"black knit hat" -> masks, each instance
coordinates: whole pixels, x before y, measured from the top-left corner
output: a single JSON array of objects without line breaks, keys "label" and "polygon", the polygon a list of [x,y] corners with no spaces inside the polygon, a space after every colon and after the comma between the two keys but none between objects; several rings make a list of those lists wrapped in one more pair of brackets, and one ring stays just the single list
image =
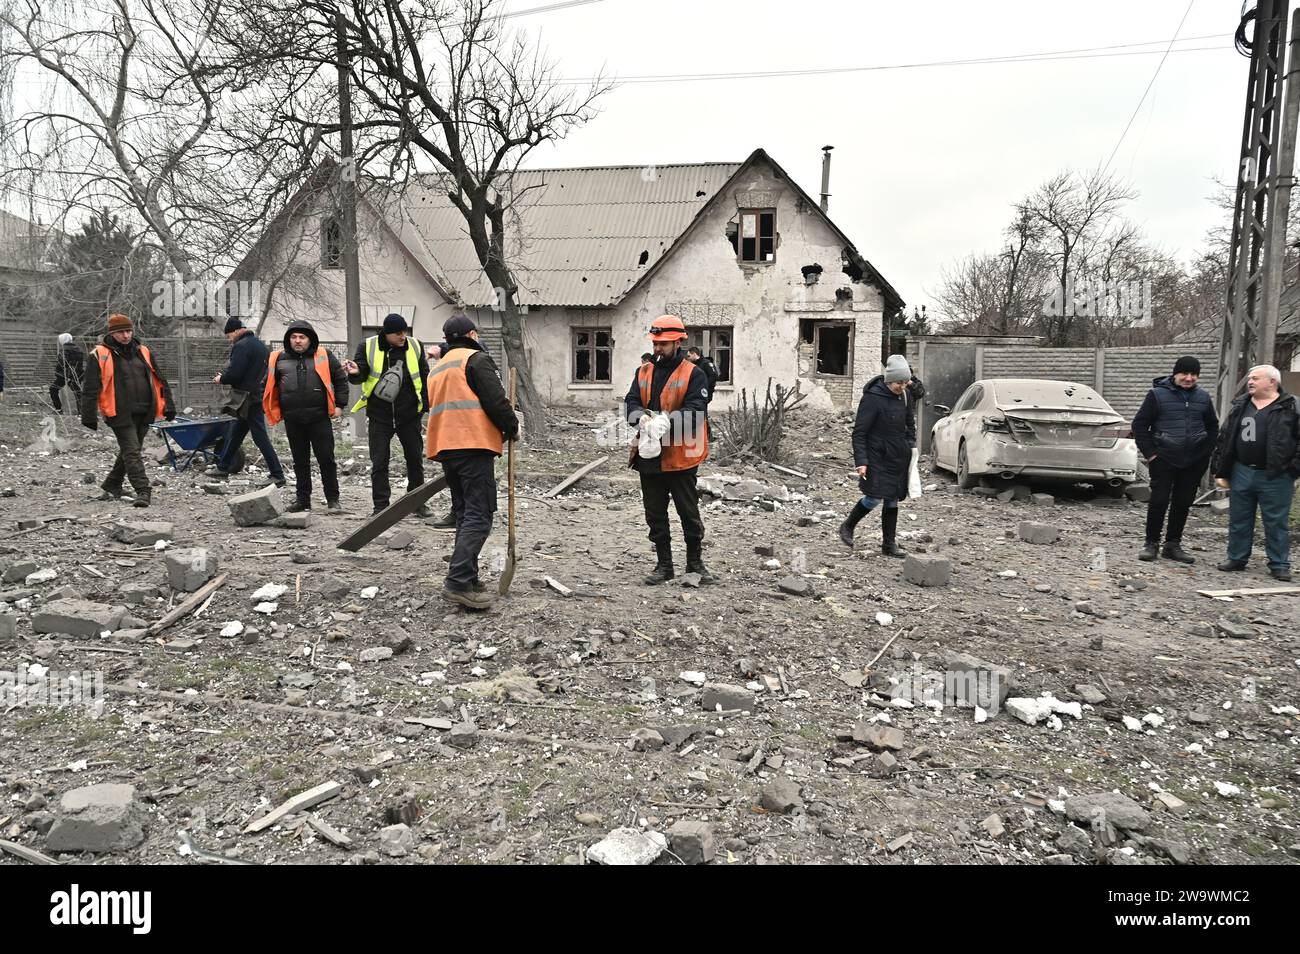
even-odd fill
[{"label": "black knit hat", "polygon": [[1200,375],[1201,371],[1200,361],[1197,357],[1188,355],[1178,358],[1174,365],[1173,374],[1187,373]]},{"label": "black knit hat", "polygon": [[466,337],[470,332],[478,330],[474,322],[464,314],[457,314],[448,319],[444,324],[443,329],[445,338]]},{"label": "black knit hat", "polygon": [[243,329],[244,326],[240,318],[232,316],[227,319],[224,328],[224,333],[228,334],[235,331]]},{"label": "black knit hat", "polygon": [[410,328],[405,319],[400,313],[389,313],[384,320],[381,329],[381,333],[386,334],[409,331]]}]

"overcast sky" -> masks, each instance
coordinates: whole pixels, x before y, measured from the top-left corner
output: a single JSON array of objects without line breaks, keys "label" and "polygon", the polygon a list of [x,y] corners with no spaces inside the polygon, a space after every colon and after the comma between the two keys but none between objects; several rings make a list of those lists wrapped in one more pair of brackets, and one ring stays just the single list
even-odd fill
[{"label": "overcast sky", "polygon": [[[1109,158],[1188,8],[1187,0],[1091,0],[1087,5],[1046,0],[932,0],[926,5],[866,0],[603,0],[583,6],[512,18],[547,48],[565,77],[592,76],[600,67],[617,77],[878,66],[1113,47],[1109,54],[1156,50],[1151,55],[1108,55],[1051,61],[848,72],[830,75],[625,84],[603,99],[601,116],[563,142],[535,153],[533,167],[741,160],[757,147],[765,148],[811,195],[820,192],[820,146],[833,144],[831,216],[910,304],[928,303],[946,265],[970,252],[996,250],[1012,204],[1058,170],[1101,166]],[[1195,0],[1177,36],[1185,38],[1166,59],[1111,166],[1141,193],[1128,212],[1160,247],[1184,261],[1200,247],[1204,233],[1224,215],[1209,202],[1215,176],[1232,182],[1239,149],[1248,59],[1235,52],[1231,38],[1241,13],[1238,0]],[[546,0],[510,0],[511,11],[542,5]]]}]

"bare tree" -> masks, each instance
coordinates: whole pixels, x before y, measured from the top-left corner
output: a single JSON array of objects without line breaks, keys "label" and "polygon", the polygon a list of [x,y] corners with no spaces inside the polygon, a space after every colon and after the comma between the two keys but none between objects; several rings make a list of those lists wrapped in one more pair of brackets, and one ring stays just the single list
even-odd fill
[{"label": "bare tree", "polygon": [[[347,59],[355,103],[356,169],[392,188],[398,202],[405,187],[433,183],[459,211],[480,267],[495,292],[508,360],[518,374],[519,398],[528,432],[539,441],[546,432],[545,409],[531,375],[517,299],[522,243],[518,214],[525,191],[514,180],[520,165],[538,145],[559,139],[594,116],[594,101],[610,87],[599,79],[586,87],[566,87],[557,80],[553,65],[520,34],[505,32],[496,0],[252,0],[222,29],[232,41],[274,53],[283,65],[283,80],[301,90],[323,84],[343,52]],[[280,120],[312,141],[341,132],[337,114],[311,108],[279,91]]]}]

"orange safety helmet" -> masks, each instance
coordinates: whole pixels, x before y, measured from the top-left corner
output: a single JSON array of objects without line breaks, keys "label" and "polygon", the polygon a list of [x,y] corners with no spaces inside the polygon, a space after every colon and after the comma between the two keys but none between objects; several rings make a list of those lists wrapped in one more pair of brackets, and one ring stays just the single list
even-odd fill
[{"label": "orange safety helmet", "polygon": [[664,315],[656,319],[649,331],[651,340],[655,342],[668,342],[685,340],[688,336],[682,318],[672,315]]}]

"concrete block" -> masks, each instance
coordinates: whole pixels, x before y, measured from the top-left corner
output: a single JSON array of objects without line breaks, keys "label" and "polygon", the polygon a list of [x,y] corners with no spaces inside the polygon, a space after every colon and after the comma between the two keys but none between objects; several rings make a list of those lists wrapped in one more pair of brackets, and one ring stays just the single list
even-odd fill
[{"label": "concrete block", "polygon": [[56,600],[44,605],[31,618],[34,633],[66,634],[74,636],[93,637],[106,630],[112,631],[118,629],[126,612],[125,606],[113,606],[82,600]]},{"label": "concrete block", "polygon": [[2,580],[6,583],[24,582],[26,577],[39,570],[39,564],[29,561],[21,561],[7,567],[3,574]]},{"label": "concrete block", "polygon": [[174,538],[174,526],[171,522],[157,521],[118,521],[107,528],[112,538],[130,546],[149,546],[161,540],[170,540]]},{"label": "concrete block", "polygon": [[16,629],[17,617],[12,614],[0,614],[0,646],[13,645],[16,641]]},{"label": "concrete block", "polygon": [[909,554],[903,563],[903,577],[909,582],[923,587],[938,586],[947,586],[951,577],[951,562],[943,557]]},{"label": "concrete block", "polygon": [[705,864],[711,861],[715,855],[714,835],[712,826],[707,822],[682,819],[678,821],[668,829],[668,835],[671,851],[687,864]]},{"label": "concrete block", "polygon": [[608,865],[649,865],[660,856],[667,847],[667,840],[662,833],[655,831],[643,832],[635,828],[626,827],[613,830],[602,840],[588,849],[586,858],[593,863]]},{"label": "concrete block", "polygon": [[1022,521],[1019,525],[1019,537],[1023,541],[1035,544],[1050,544],[1056,542],[1060,536],[1060,532],[1058,528],[1046,524],[1030,521]]},{"label": "concrete block", "polygon": [[251,526],[266,523],[281,515],[284,509],[284,504],[278,488],[273,485],[269,485],[264,488],[232,498],[226,502],[237,526]]},{"label": "concrete block", "polygon": [[1013,687],[1013,674],[1011,669],[993,664],[968,654],[952,652],[945,655],[945,698],[959,707],[970,708],[977,706],[990,711],[995,710],[1004,703]]},{"label": "concrete block", "polygon": [[169,583],[176,591],[191,592],[196,591],[217,574],[219,567],[219,562],[216,554],[205,548],[185,548],[165,552],[165,558]]},{"label": "concrete block", "polygon": [[1134,800],[1124,795],[1111,792],[1075,796],[1065,800],[1065,811],[1068,818],[1073,821],[1088,824],[1099,813],[1103,815],[1105,821],[1119,829],[1141,831],[1150,824],[1150,815]]},{"label": "concrete block", "polygon": [[1051,506],[1055,504],[1055,498],[1053,495],[1044,493],[1035,493],[1030,496],[1031,503],[1035,505],[1046,506]]},{"label": "concrete block", "polygon": [[59,814],[49,832],[46,847],[50,852],[110,852],[130,849],[144,841],[142,814],[135,803],[135,791],[132,785],[105,783],[71,790],[62,797]]},{"label": "concrete block", "polygon": [[853,726],[852,735],[853,741],[862,744],[875,751],[902,751],[906,743],[906,736],[902,730],[892,726],[861,721]]},{"label": "concrete block", "polygon": [[1130,500],[1138,502],[1148,502],[1151,498],[1151,489],[1149,484],[1142,482],[1137,482],[1128,484],[1125,490],[1125,494]]},{"label": "concrete block", "polygon": [[705,683],[701,698],[701,708],[706,711],[716,711],[719,707],[723,710],[742,710],[751,712],[755,710],[755,694],[744,688],[731,685],[715,683]]},{"label": "concrete block", "polygon": [[300,530],[309,528],[312,523],[312,514],[308,511],[293,513],[286,513],[277,518],[273,521],[274,525],[280,528]]}]

